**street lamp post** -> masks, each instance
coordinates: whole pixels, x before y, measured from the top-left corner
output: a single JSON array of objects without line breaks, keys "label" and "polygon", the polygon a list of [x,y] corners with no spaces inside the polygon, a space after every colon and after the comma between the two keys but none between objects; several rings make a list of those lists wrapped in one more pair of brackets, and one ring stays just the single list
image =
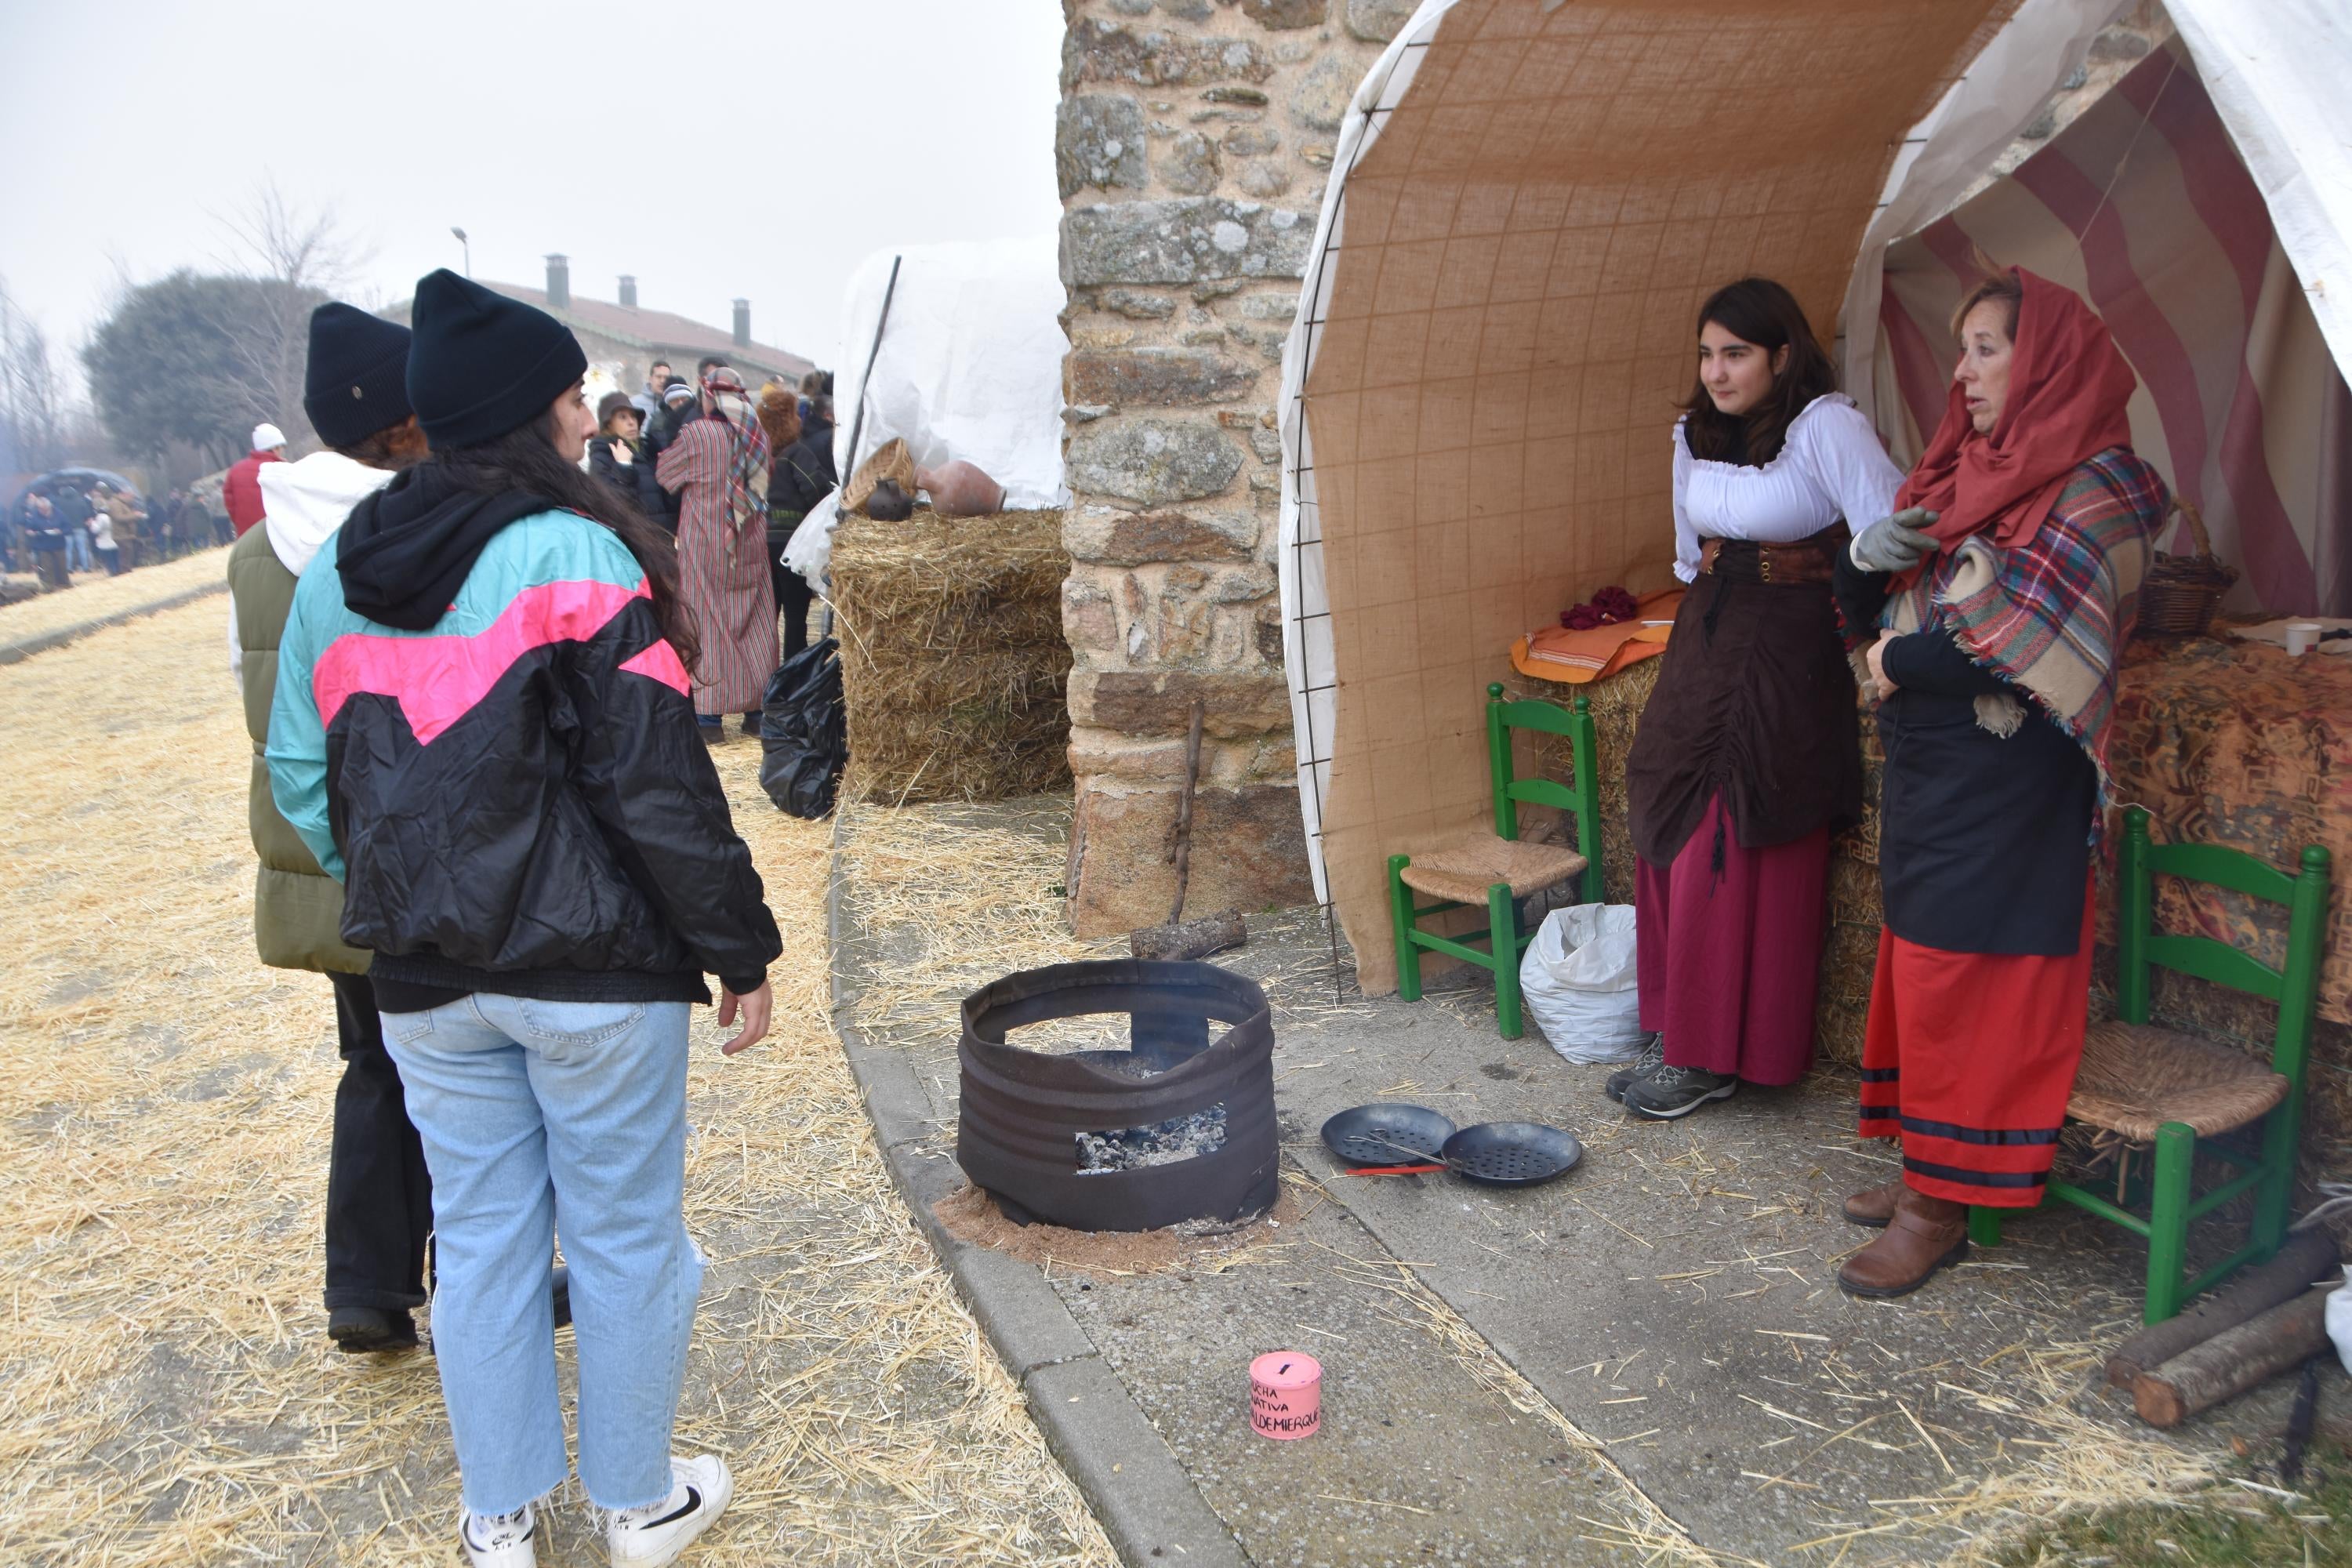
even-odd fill
[{"label": "street lamp post", "polygon": [[470,279],[470,248],[467,232],[463,227],[452,226],[450,233],[460,241],[465,275]]}]

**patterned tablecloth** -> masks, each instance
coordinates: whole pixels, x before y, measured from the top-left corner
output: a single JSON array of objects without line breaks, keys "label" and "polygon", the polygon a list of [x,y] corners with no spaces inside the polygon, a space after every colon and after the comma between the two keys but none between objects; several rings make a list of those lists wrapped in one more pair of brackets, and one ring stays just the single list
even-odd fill
[{"label": "patterned tablecloth", "polygon": [[[2206,842],[2241,848],[2292,872],[2304,846],[2320,844],[2335,858],[2328,940],[2318,1008],[2326,1020],[2352,1024],[2352,658],[2317,652],[2296,658],[2268,645],[2213,636],[2170,643],[2137,642],[2127,659],[2117,710],[2111,761],[2120,802],[2142,804],[2153,815],[2158,840]],[[2159,879],[2158,919],[2163,929],[2199,931],[2247,945],[2273,965],[2284,962],[2284,910],[2224,892],[2200,889],[2191,897],[2171,879]]]}]

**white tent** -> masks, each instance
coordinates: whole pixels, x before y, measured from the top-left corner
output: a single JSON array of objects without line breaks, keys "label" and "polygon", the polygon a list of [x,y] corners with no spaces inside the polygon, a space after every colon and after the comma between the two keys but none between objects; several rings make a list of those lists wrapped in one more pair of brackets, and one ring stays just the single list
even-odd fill
[{"label": "white tent", "polygon": [[[1069,502],[1061,458],[1062,362],[1068,346],[1058,319],[1067,299],[1059,274],[1057,237],[1049,233],[1024,238],[909,246],[876,251],[859,264],[845,290],[835,352],[835,463],[845,480],[859,461],[892,438],[904,437],[919,468],[961,459],[974,463],[1004,486],[1008,509],[1061,508]],[[815,580],[824,571],[835,510],[829,500],[796,532],[786,563]]]},{"label": "white tent", "polygon": [[[1672,405],[1688,386],[1690,314],[1711,287],[1752,270],[1788,282],[1823,331],[1839,326],[1845,383],[1905,458],[1904,345],[1885,339],[1929,318],[1937,287],[1921,246],[2126,5],[2102,0],[1843,0],[1792,8],[1744,0],[1426,0],[1360,85],[1343,125],[1284,371],[1280,576],[1303,812],[1318,895],[1338,905],[1369,990],[1390,982],[1381,858],[1403,841],[1475,820],[1487,795],[1480,697],[1511,638],[1605,583],[1660,586],[1672,547],[1665,510]],[[2312,493],[2271,506],[2263,548],[2304,564],[2273,579],[2352,592],[2352,466],[2326,457],[2330,416],[2246,433],[2244,382],[2276,374],[2337,397],[2352,354],[2352,103],[2337,89],[2352,55],[2339,0],[2170,0],[2179,39],[2147,63],[2144,93],[2084,132],[2077,174],[2098,177],[2049,235],[1973,200],[1949,235],[2017,237],[2018,259],[2082,286],[2105,310],[2113,268],[2064,269],[2036,248],[2117,224],[2113,204],[2168,201],[2208,230],[2164,250],[2134,216],[2116,237],[2180,263],[2164,277],[2126,279],[2130,307],[2156,319],[2134,366],[2155,391],[2134,440],[2177,460],[2182,493],[2199,490],[2225,554],[2238,543],[2232,509],[2292,446],[2318,441]],[[2251,213],[2210,208],[2212,163],[2173,123],[2209,100],[2227,161],[2260,195]],[[2180,280],[2210,260],[2231,305],[2200,350]],[[2161,409],[2167,377],[2197,384]]]}]

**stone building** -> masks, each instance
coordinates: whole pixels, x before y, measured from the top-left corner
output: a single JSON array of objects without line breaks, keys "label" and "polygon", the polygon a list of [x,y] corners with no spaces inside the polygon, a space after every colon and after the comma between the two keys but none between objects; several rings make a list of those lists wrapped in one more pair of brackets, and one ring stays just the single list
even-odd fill
[{"label": "stone building", "polygon": [[[1182,779],[1185,731],[1194,699],[1204,700],[1206,728],[1190,907],[1258,909],[1311,900],[1298,809],[1276,574],[1279,444],[1274,411],[1282,354],[1345,107],[1381,48],[1410,20],[1414,0],[1067,0],[1056,149],[1070,352],[1066,363],[1066,465],[1073,502],[1064,537],[1075,562],[1064,593],[1064,625],[1073,649],[1070,758],[1076,791],[1067,889],[1073,922],[1082,935],[1119,931],[1164,919],[1173,881],[1166,853]],[[2013,168],[2171,31],[2158,4],[2146,0],[2094,41],[2088,58],[1987,180]]]},{"label": "stone building", "polygon": [[1076,788],[1068,883],[1072,920],[1082,935],[1122,931],[1166,918],[1173,877],[1165,854],[1184,773],[1184,737],[1195,698],[1206,708],[1190,907],[1255,909],[1311,900],[1296,788],[1275,565],[1279,447],[1275,414],[1281,359],[1344,108],[1381,47],[1412,15],[1412,0],[1068,0],[1056,150],[1070,353],[1066,363],[1066,462],[1073,501],[1064,536],[1075,562],[1065,591],[1064,621],[1074,653],[1070,758]]},{"label": "stone building", "polygon": [[[732,330],[715,327],[670,312],[639,307],[635,277],[619,276],[614,301],[591,299],[573,293],[565,255],[548,255],[544,287],[538,289],[484,279],[483,286],[547,311],[574,331],[592,366],[604,369],[624,390],[637,391],[653,362],[664,360],[690,380],[696,363],[707,354],[723,355],[755,388],[766,376],[794,383],[812,367],[811,362],[784,350],[751,341],[749,300],[734,300]],[[411,303],[405,300],[383,312],[389,319],[406,323]]]}]

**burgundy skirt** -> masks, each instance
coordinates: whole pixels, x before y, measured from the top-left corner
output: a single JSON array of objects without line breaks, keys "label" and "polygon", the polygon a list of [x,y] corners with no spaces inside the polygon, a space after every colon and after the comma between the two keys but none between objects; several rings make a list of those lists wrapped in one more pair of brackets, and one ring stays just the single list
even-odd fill
[{"label": "burgundy skirt", "polygon": [[1740,847],[1718,795],[1711,797],[1699,822],[1667,868],[1637,859],[1637,973],[1641,1026],[1664,1033],[1664,1061],[1770,1086],[1794,1083],[1807,1072],[1813,1056],[1818,973],[1824,937],[1830,833],[1824,826],[1791,841],[1757,848]]}]

